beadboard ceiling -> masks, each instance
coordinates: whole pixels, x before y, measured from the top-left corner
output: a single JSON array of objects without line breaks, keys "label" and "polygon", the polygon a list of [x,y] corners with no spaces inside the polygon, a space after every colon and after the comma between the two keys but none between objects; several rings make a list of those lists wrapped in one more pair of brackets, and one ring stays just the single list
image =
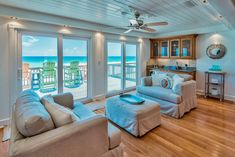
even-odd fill
[{"label": "beadboard ceiling", "polygon": [[109,26],[123,27],[129,25],[129,20],[132,16],[132,12],[129,10],[139,10],[143,15],[141,18],[146,22],[152,22],[165,21],[170,24],[167,26],[158,26],[153,28],[157,29],[157,33],[180,32],[180,31],[191,30],[201,28],[205,28],[213,26],[222,26],[223,24],[220,19],[219,14],[215,9],[211,7],[209,3],[203,3],[203,0],[0,0],[0,4],[13,7],[44,13],[76,19],[103,24]]}]

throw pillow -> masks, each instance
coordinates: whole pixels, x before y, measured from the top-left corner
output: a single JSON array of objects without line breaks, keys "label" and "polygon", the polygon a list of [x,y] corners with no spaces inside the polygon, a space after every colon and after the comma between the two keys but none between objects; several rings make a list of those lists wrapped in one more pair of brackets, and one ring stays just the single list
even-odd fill
[{"label": "throw pillow", "polygon": [[56,127],[60,127],[62,126],[79,120],[79,117],[78,117],[69,109],[54,102],[54,100],[52,96],[50,95],[46,95],[48,96],[44,96],[41,101],[45,106],[46,110],[47,109],[51,116],[53,120]]},{"label": "throw pillow", "polygon": [[156,73],[152,75],[152,85],[155,86],[161,86],[161,80],[167,76],[166,74]]},{"label": "throw pillow", "polygon": [[25,137],[29,137],[40,134],[47,131],[51,130],[55,128],[53,121],[50,115],[45,108],[40,102],[39,100],[40,100],[39,96],[34,92],[29,90],[25,91],[23,91],[17,99],[16,102],[14,112],[14,117],[18,131]]},{"label": "throw pillow", "polygon": [[173,80],[168,76],[164,76],[166,77],[162,78],[161,83],[161,87],[169,89],[171,89],[173,84]]},{"label": "throw pillow", "polygon": [[181,95],[181,88],[183,81],[184,83],[184,78],[180,77],[179,75],[175,74],[173,77],[173,84],[172,91],[177,94]]}]

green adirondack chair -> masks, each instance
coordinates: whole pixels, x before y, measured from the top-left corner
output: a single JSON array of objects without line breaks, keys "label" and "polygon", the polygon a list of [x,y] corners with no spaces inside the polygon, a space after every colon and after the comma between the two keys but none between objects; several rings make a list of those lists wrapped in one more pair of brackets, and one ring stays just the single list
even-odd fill
[{"label": "green adirondack chair", "polygon": [[79,68],[79,61],[72,61],[71,63],[70,61],[70,66],[64,68],[64,86],[68,88],[74,88],[78,87],[83,83],[83,79],[81,70]]},{"label": "green adirondack chair", "polygon": [[45,93],[51,92],[56,90],[56,84],[57,80],[56,77],[56,73],[55,62],[44,62],[43,65],[43,67],[41,71],[40,72],[40,92]]}]

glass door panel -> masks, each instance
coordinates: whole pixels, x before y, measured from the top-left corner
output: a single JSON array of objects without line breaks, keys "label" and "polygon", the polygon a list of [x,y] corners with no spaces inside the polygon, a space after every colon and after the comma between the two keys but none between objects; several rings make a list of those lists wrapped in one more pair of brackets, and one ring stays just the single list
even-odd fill
[{"label": "glass door panel", "polygon": [[162,41],[160,42],[161,46],[161,51],[160,56],[164,58],[167,57],[169,57],[169,50],[168,45],[168,41]]},{"label": "glass door panel", "polygon": [[22,90],[31,89],[33,90],[41,96],[48,94],[54,94],[58,93],[58,84],[57,69],[58,65],[57,46],[57,39],[58,38],[49,36],[27,35],[22,35]]},{"label": "glass door panel", "polygon": [[159,45],[158,41],[154,41],[153,44],[153,57],[158,57],[159,55]]},{"label": "glass door panel", "polygon": [[182,39],[181,42],[181,48],[182,54],[181,52],[181,57],[192,57],[192,45],[191,47],[192,43],[192,39]]},{"label": "glass door panel", "polygon": [[122,88],[122,78],[123,74],[122,62],[122,44],[117,42],[108,42],[107,45],[107,81],[107,88],[108,92],[113,91],[120,91]]},{"label": "glass door panel", "polygon": [[137,45],[133,44],[126,44],[125,49],[125,88],[133,87],[136,86],[136,80],[137,72],[136,74],[137,68]]},{"label": "glass door panel", "polygon": [[75,99],[87,98],[87,68],[88,62],[87,49],[88,45],[87,44],[87,40],[83,40],[68,38],[64,38],[63,41],[63,92],[71,92],[73,95]]},{"label": "glass door panel", "polygon": [[179,48],[180,42],[181,41],[177,39],[175,40],[171,40],[170,43],[170,53],[171,57],[180,57]]}]

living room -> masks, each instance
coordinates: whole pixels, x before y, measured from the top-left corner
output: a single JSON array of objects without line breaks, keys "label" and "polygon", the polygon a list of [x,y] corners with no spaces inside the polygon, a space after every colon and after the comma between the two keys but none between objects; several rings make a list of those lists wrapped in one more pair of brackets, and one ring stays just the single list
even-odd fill
[{"label": "living room", "polygon": [[[69,0],[61,1],[43,0],[45,1],[29,0],[0,0],[0,46],[1,50],[0,65],[0,137],[2,141],[0,145],[0,156],[10,156],[14,157],[27,156],[80,156],[85,157],[100,156],[104,157],[167,156],[234,156],[235,152],[234,112],[235,91],[233,62],[235,58],[234,50],[235,30],[235,5],[234,0],[152,0],[140,1],[136,0],[86,1]],[[69,120],[64,121],[69,114]]]}]

